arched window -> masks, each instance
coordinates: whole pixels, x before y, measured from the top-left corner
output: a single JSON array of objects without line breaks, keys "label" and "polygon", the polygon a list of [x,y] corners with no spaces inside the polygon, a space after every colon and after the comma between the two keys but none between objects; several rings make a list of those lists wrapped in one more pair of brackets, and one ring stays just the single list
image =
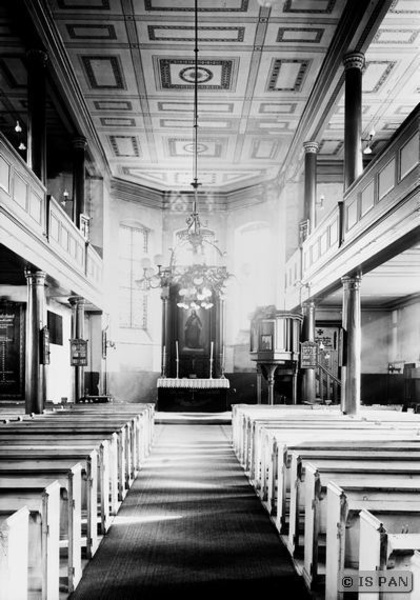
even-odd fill
[{"label": "arched window", "polygon": [[119,300],[120,304],[119,315],[119,319],[120,327],[147,330],[148,326],[148,316],[147,295],[141,290],[136,282],[141,279],[143,272],[141,265],[142,259],[148,254],[149,236],[149,232],[145,227],[120,224],[119,257]]},{"label": "arched window", "polygon": [[263,306],[273,303],[275,290],[273,272],[273,245],[272,234],[268,223],[258,222],[248,225],[236,231],[235,238],[235,266],[234,271],[237,279],[235,308],[236,318],[236,325],[239,330],[247,330],[250,326],[250,315],[257,306]]}]

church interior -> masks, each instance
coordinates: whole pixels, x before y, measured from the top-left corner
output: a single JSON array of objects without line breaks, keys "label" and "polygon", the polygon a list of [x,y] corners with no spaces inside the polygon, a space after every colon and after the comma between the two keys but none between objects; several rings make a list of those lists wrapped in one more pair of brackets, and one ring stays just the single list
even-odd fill
[{"label": "church interior", "polygon": [[369,598],[400,600],[420,598],[420,489],[417,485],[420,415],[420,5],[411,0],[5,0],[0,13],[0,600],[59,600],[159,598],[178,591],[187,600],[200,593],[278,592],[280,596],[319,600],[366,598],[362,573],[376,573]]}]

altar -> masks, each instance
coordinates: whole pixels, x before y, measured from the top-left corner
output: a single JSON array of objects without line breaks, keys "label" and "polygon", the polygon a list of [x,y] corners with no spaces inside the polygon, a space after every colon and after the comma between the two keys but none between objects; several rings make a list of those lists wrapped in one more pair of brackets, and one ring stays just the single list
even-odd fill
[{"label": "altar", "polygon": [[224,377],[218,378],[189,378],[185,377],[181,378],[162,377],[157,380],[158,396],[157,410],[162,411],[168,410],[173,411],[201,411],[222,412],[227,410],[227,391],[230,387],[230,383],[228,379]]}]

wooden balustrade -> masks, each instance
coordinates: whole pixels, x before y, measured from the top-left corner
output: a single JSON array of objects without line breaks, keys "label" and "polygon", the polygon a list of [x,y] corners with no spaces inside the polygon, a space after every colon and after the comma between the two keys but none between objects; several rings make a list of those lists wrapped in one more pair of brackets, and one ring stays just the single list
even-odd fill
[{"label": "wooden balustrade", "polygon": [[[316,279],[319,284],[311,292],[320,293],[323,287],[334,286],[341,277],[364,261],[368,261],[379,252],[386,252],[388,246],[410,234],[417,227],[418,197],[420,186],[420,108],[417,108],[406,120],[381,152],[369,165],[362,174],[345,193],[342,200],[323,220],[307,238],[286,264],[286,305],[289,310],[299,303],[296,293],[297,284],[308,284]],[[301,253],[301,263],[299,266],[299,253]]]},{"label": "wooden balustrade", "polygon": [[324,366],[318,362],[317,369],[317,378],[319,386],[319,395],[321,402],[329,404],[332,403],[337,404],[340,400],[340,395],[341,381],[331,372]]},{"label": "wooden balustrade", "polygon": [[45,249],[45,244],[82,278],[100,287],[102,280],[102,259],[92,246],[88,242],[60,205],[52,196],[48,196],[45,188],[10,144],[5,137],[0,134],[0,229],[4,229],[11,236],[21,238],[21,234],[26,232],[32,239],[36,236]]}]

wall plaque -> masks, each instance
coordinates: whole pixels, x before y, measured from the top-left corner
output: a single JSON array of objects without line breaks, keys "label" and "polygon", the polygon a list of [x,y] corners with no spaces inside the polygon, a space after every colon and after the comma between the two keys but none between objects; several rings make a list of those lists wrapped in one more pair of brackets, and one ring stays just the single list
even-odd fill
[{"label": "wall plaque", "polygon": [[24,307],[23,303],[8,301],[0,301],[0,399],[24,399],[24,362],[25,358],[24,351]]},{"label": "wall plaque", "polygon": [[73,366],[87,366],[88,363],[87,358],[87,340],[79,339],[70,339],[70,364]]},{"label": "wall plaque", "polygon": [[317,368],[318,346],[316,342],[306,341],[301,343],[301,369],[310,368]]}]

